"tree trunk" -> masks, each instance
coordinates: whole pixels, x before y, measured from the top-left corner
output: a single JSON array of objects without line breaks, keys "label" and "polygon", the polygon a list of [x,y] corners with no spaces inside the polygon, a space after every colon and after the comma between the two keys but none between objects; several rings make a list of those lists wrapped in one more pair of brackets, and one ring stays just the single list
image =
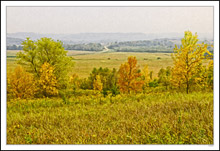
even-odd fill
[{"label": "tree trunk", "polygon": [[189,92],[189,81],[187,79],[187,88],[186,89],[188,95]]}]

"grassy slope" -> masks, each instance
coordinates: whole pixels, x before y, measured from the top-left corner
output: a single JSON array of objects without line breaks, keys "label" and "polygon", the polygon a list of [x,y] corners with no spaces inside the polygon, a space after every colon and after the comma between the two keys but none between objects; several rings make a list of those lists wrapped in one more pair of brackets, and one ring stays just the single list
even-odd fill
[{"label": "grassy slope", "polygon": [[71,98],[69,104],[63,104],[62,100],[58,99],[23,100],[7,102],[7,144],[26,144],[30,143],[39,144],[183,144],[213,144],[213,93],[197,93],[188,94],[178,93],[171,94],[167,93],[146,95],[142,94],[127,96],[117,96],[113,98],[98,98],[94,95],[83,95],[75,98]]}]

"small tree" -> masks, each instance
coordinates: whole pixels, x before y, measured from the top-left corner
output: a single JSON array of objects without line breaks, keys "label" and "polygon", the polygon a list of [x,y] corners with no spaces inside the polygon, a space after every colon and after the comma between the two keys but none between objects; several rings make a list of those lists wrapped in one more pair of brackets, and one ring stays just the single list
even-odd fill
[{"label": "small tree", "polygon": [[103,85],[101,81],[100,75],[96,75],[96,77],[94,81],[93,86],[94,90],[97,90],[101,92],[103,88]]},{"label": "small tree", "polygon": [[207,52],[208,52],[207,47],[208,45],[203,43],[201,44],[196,43],[198,42],[197,34],[193,35],[190,31],[186,31],[185,34],[185,35],[181,42],[182,42],[182,44],[179,49],[176,45],[173,52],[172,57],[174,64],[173,71],[172,73],[173,83],[178,83],[185,87],[186,88],[186,92],[189,93],[189,90],[193,80],[194,80],[196,74],[200,65],[201,64],[204,57],[204,53]]},{"label": "small tree", "polygon": [[29,98],[33,97],[36,91],[35,83],[33,75],[32,75],[24,70],[21,66],[17,66],[19,67],[16,67],[13,73],[7,77],[7,92],[9,97],[11,95],[12,99],[13,97],[20,98]]},{"label": "small tree", "polygon": [[148,85],[150,81],[149,71],[148,66],[149,65],[145,65],[142,71],[143,79],[144,79],[144,83],[143,88],[145,89]]},{"label": "small tree", "polygon": [[141,77],[141,70],[140,72],[138,65],[137,67],[137,62],[136,57],[131,57],[133,56],[129,57],[128,58],[128,62],[121,64],[118,74],[119,74],[119,77],[118,82],[121,92],[128,93],[132,92],[137,92],[142,90],[142,87],[144,83],[143,79]]},{"label": "small tree", "polygon": [[167,90],[169,85],[170,85],[171,75],[171,67],[168,66],[166,69],[161,68],[159,72],[158,73],[158,79],[159,77],[158,82],[160,83],[164,86],[165,86]]},{"label": "small tree", "polygon": [[54,74],[54,67],[52,67],[49,63],[45,62],[42,66],[40,70],[40,77],[39,82],[40,92],[46,97],[56,95],[58,94],[57,85],[58,87],[57,83],[57,80],[55,75]]}]

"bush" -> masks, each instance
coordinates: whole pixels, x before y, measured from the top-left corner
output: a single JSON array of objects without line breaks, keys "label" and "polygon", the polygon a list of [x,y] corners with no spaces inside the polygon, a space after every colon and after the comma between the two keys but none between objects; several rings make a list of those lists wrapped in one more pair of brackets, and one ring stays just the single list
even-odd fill
[{"label": "bush", "polygon": [[158,84],[158,80],[154,79],[153,81],[149,82],[149,87],[156,87],[160,84]]},{"label": "bush", "polygon": [[158,60],[162,58],[158,57],[157,57]]},{"label": "bush", "polygon": [[113,86],[111,90],[112,96],[116,96],[116,95],[120,94],[120,92],[119,88],[115,85],[116,86]]},{"label": "bush", "polygon": [[27,72],[20,66],[19,66],[15,68],[14,72],[10,75],[8,76],[7,81],[7,93],[8,99],[13,98],[32,98],[34,95],[36,91],[36,88],[34,79],[33,75]]}]

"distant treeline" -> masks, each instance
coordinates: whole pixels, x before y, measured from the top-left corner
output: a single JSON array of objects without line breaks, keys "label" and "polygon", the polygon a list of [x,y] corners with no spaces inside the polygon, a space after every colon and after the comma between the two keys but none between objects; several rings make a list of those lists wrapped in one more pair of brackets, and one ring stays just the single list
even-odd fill
[{"label": "distant treeline", "polygon": [[155,40],[148,40],[134,41],[120,42],[116,42],[109,45],[108,48],[111,49],[115,50],[117,52],[156,52],[154,53],[159,52],[167,53],[174,52],[172,51],[175,45],[175,44],[172,40],[166,39],[157,39]]},{"label": "distant treeline", "polygon": [[88,44],[77,44],[73,45],[65,44],[62,46],[66,49],[64,50],[74,50],[89,51],[102,51],[104,48],[104,46],[99,43],[90,43]]},{"label": "distant treeline", "polygon": [[24,48],[20,45],[8,45],[7,48],[7,50],[22,50]]},{"label": "distant treeline", "polygon": [[159,50],[148,49],[150,50],[146,49],[140,49],[136,48],[138,49],[125,48],[123,49],[114,50],[117,52],[142,52],[157,53],[171,53],[174,51],[170,50],[165,50],[163,49],[164,50],[159,49],[161,50],[157,49]]},{"label": "distant treeline", "polygon": [[134,47],[140,47],[145,46],[149,47],[156,46],[161,46],[171,48],[173,48],[175,44],[171,40],[165,39],[161,39],[159,40],[150,40],[134,41],[120,42],[116,42],[110,45],[109,48],[111,49],[113,48],[129,46]]}]

